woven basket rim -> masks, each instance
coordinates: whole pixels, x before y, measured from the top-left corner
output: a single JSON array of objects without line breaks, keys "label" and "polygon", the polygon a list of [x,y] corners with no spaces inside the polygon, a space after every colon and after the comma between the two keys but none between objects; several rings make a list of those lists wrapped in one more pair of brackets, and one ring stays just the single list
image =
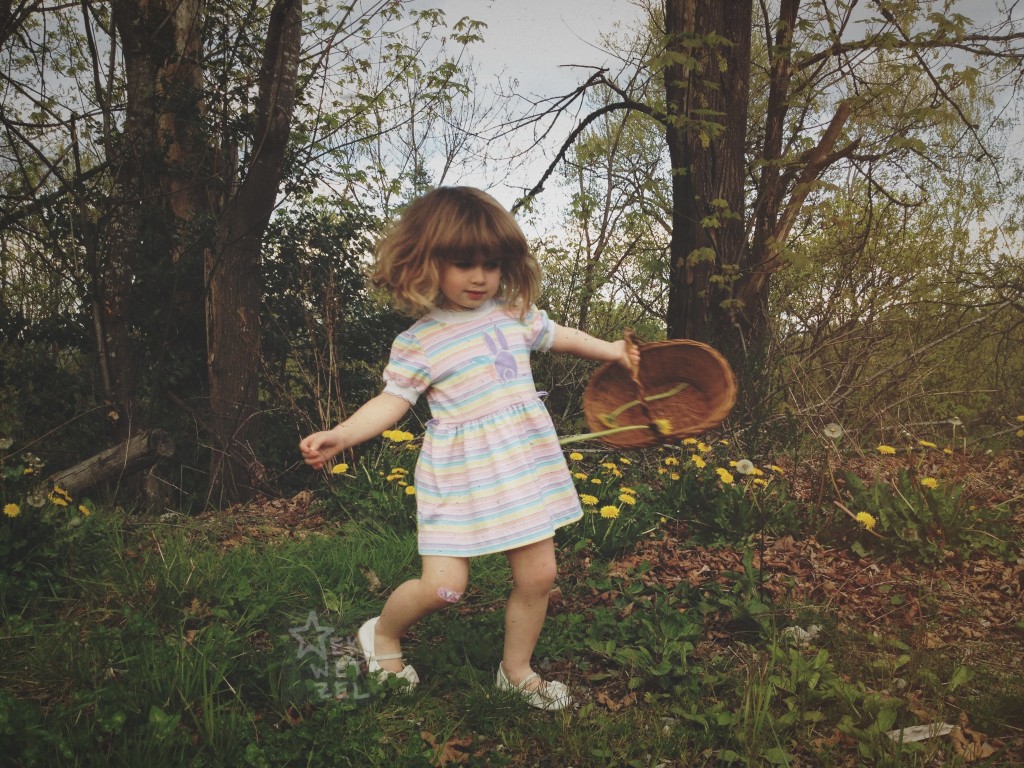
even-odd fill
[{"label": "woven basket rim", "polygon": [[[653,380],[664,386],[666,377],[687,385],[680,393],[672,394],[673,387],[660,391],[647,391],[648,407],[660,423],[657,429],[633,429],[601,437],[602,441],[619,448],[651,447],[699,435],[720,425],[735,404],[737,386],[731,367],[719,352],[705,343],[687,339],[670,339],[639,344],[641,362],[639,375],[646,390]],[[616,420],[617,425],[636,426],[647,423],[640,407],[626,405],[636,402],[637,390],[628,372],[618,363],[604,363],[592,375],[583,395],[583,411],[589,427],[594,432],[604,431],[609,425],[602,420],[625,405],[627,409]],[[671,365],[665,365],[664,353],[679,350],[688,371],[674,375]],[[645,353],[648,359],[658,358],[657,375],[644,368]]]}]

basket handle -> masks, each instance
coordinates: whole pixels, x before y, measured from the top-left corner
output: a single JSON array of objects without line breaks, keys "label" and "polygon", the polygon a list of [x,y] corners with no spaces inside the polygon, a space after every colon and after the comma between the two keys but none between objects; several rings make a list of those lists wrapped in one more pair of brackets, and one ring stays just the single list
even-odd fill
[{"label": "basket handle", "polygon": [[[630,375],[634,385],[641,410],[647,422],[653,422],[653,417],[647,402],[645,389],[639,377],[639,365],[630,368]],[[627,328],[624,333],[624,340],[628,346],[637,348],[639,350],[641,346],[640,340],[632,329]]]}]

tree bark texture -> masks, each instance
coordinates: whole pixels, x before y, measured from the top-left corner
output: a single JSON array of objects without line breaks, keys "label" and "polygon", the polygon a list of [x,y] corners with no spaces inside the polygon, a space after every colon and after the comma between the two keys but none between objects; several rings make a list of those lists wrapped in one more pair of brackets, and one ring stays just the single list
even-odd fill
[{"label": "tree bark texture", "polygon": [[247,175],[220,215],[217,245],[206,261],[207,303],[207,348],[210,383],[211,430],[213,439],[210,472],[210,500],[218,505],[246,500],[260,479],[262,469],[255,452],[259,426],[260,318],[262,283],[261,241],[274,208],[282,173],[296,92],[302,29],[302,0],[277,0],[272,9],[260,78],[254,151]]},{"label": "tree bark texture", "polygon": [[61,488],[73,496],[104,482],[128,477],[174,454],[175,448],[173,440],[167,432],[159,429],[140,432],[129,439],[74,466],[56,473],[46,480],[47,485]]},{"label": "tree bark texture", "polygon": [[666,43],[669,63],[665,71],[666,109],[666,137],[672,168],[673,215],[672,222],[668,332],[669,338],[690,338],[724,346],[736,334],[733,289],[747,259],[744,219],[744,156],[749,94],[752,0],[665,0]]},{"label": "tree bark texture", "polygon": [[[201,318],[202,270],[194,224],[206,201],[205,175],[201,172],[205,143],[201,119],[203,74],[201,29],[204,10],[203,0],[116,0],[112,3],[113,19],[124,50],[126,90],[124,126],[119,134],[107,137],[108,159],[113,167],[114,194],[108,220],[106,256],[94,271],[94,300],[98,308],[97,349],[105,358],[111,390],[107,395],[118,418],[118,435],[127,437],[143,427],[136,406],[136,384],[143,365],[151,369],[164,352],[169,338],[181,334],[192,315]],[[157,329],[145,350],[136,340]]]}]

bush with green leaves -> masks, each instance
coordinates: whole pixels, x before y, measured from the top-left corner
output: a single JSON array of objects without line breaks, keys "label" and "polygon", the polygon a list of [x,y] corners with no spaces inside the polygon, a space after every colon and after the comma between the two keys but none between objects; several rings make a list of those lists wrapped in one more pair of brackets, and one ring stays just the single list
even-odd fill
[{"label": "bush with green leaves", "polygon": [[658,470],[661,481],[661,496],[668,509],[666,516],[689,524],[695,540],[705,543],[736,543],[770,527],[776,532],[793,528],[797,518],[795,502],[789,497],[781,469],[773,464],[764,471],[745,458],[731,459],[723,455],[730,447],[727,440],[713,445],[694,439],[687,439],[679,446],[669,451]]},{"label": "bush with green leaves", "polygon": [[621,455],[588,454],[572,451],[567,457],[584,513],[583,519],[577,524],[567,526],[559,530],[559,543],[578,549],[590,546],[602,557],[612,557],[634,545],[643,537],[656,532],[660,525],[665,522],[664,507],[630,457]]},{"label": "bush with green leaves", "polygon": [[[4,577],[28,572],[40,567],[46,567],[59,553],[65,544],[79,534],[78,529],[92,513],[92,502],[85,500],[76,503],[66,491],[58,487],[49,487],[41,480],[44,463],[37,457],[27,452],[20,454],[17,461],[10,462],[0,453],[0,499],[4,513],[0,517],[0,563],[4,563],[1,573]],[[1,450],[11,448],[10,440],[4,439]]]},{"label": "bush with green leaves", "polygon": [[414,469],[418,455],[419,442],[411,432],[395,429],[384,432],[380,440],[372,443],[353,461],[336,461],[326,474],[326,487],[322,499],[322,508],[328,515],[365,522],[373,521],[399,532],[415,531],[416,525]]}]

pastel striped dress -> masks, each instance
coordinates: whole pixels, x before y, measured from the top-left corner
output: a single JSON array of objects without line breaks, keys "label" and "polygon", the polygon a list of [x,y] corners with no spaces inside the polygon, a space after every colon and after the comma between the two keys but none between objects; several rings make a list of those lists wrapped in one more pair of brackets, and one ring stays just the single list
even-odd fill
[{"label": "pastel striped dress", "polygon": [[415,472],[418,519],[418,547],[421,555],[474,556],[504,551],[552,537],[556,528],[581,519],[582,509],[550,417],[536,390],[529,359],[532,350],[547,351],[554,341],[555,325],[542,310],[531,307],[523,322],[500,303],[492,301],[472,311],[434,310],[396,338],[384,373],[385,391],[414,403],[425,392],[432,412]]}]

